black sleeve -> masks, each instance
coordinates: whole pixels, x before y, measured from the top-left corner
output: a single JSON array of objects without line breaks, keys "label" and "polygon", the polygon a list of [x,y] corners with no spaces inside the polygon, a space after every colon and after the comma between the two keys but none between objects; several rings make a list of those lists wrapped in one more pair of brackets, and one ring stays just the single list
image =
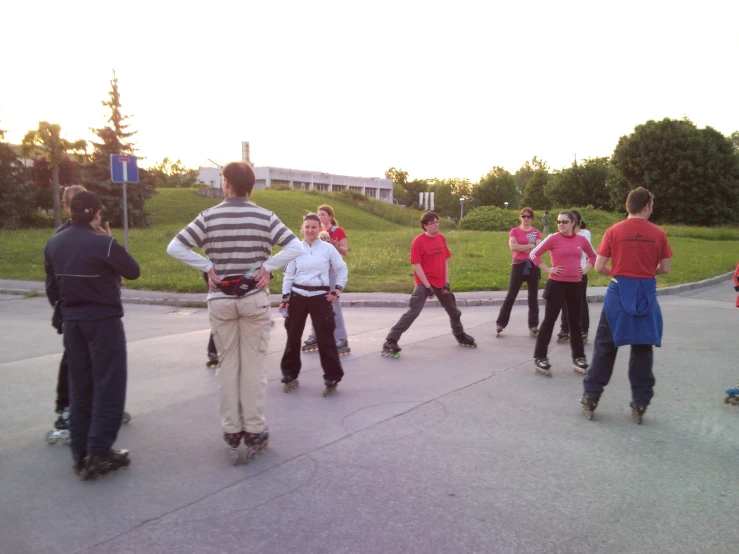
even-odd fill
[{"label": "black sleeve", "polygon": [[56,305],[59,299],[59,293],[54,271],[53,265],[50,259],[48,251],[48,243],[44,250],[45,266],[45,271],[46,275],[45,284],[46,295],[52,307]]},{"label": "black sleeve", "polygon": [[139,265],[133,257],[126,251],[124,247],[117,243],[114,238],[109,246],[107,262],[124,278],[128,280],[134,280],[140,277],[140,269]]}]

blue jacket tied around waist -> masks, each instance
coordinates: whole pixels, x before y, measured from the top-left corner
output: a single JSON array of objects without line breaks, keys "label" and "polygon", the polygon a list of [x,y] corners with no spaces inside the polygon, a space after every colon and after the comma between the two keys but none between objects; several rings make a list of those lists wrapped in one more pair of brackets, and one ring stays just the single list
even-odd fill
[{"label": "blue jacket tied around waist", "polygon": [[656,278],[650,278],[642,279],[619,276],[611,279],[605,297],[604,308],[609,326],[611,330],[615,346],[642,344],[661,346],[661,341],[663,326],[662,314],[656,296]]}]

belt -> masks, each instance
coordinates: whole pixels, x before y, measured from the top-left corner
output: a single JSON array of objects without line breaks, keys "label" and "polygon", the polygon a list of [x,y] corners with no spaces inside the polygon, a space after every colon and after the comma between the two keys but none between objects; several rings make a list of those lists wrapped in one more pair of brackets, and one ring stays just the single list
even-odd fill
[{"label": "belt", "polygon": [[247,278],[243,275],[234,275],[232,276],[228,276],[222,279],[218,286],[218,287],[225,295],[241,297],[257,287],[256,280]]},{"label": "belt", "polygon": [[292,287],[296,287],[306,291],[322,291],[329,292],[329,289],[330,290],[328,286],[310,286],[293,283]]}]

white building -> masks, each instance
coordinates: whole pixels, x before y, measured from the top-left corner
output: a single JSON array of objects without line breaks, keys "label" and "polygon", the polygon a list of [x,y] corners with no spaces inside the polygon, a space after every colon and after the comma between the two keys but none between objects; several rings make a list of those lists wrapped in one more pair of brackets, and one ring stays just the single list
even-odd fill
[{"label": "white building", "polygon": [[[374,177],[361,177],[341,175],[312,171],[263,166],[254,166],[256,180],[254,189],[264,189],[274,185],[286,185],[293,189],[300,190],[315,190],[329,192],[336,192],[348,190],[353,190],[370,197],[389,202],[393,202],[393,185],[391,179]],[[221,188],[221,182],[220,167],[213,163],[213,167],[206,166],[200,167],[198,181],[215,188]],[[250,150],[248,142],[242,142],[242,160],[250,162]]]}]

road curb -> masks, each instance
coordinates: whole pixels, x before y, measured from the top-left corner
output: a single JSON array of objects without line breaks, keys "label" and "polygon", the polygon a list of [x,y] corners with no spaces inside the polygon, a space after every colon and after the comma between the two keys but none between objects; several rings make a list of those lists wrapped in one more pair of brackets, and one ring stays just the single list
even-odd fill
[{"label": "road curb", "polygon": [[[128,296],[124,293],[122,300],[124,304],[158,305],[179,307],[206,308],[208,303],[204,300],[196,300],[191,298],[173,297],[151,298]],[[710,286],[732,279],[733,271],[728,273],[693,283],[689,283],[657,289],[657,296],[677,294]],[[341,299],[342,307],[408,308],[410,295],[403,295],[409,300],[349,299]],[[487,306],[501,306],[504,300],[483,297],[490,292],[480,291],[481,298],[463,298],[457,297],[457,306],[462,307]],[[31,297],[45,296],[45,290],[42,283],[38,285],[23,289],[15,288],[0,288],[0,294],[7,294]],[[587,298],[588,303],[602,303],[604,299],[604,294],[589,294]],[[517,298],[514,305],[527,305],[527,298]],[[428,300],[427,305],[439,307],[438,299]],[[279,300],[273,300],[270,304],[274,307],[279,306]],[[539,305],[544,305],[544,299],[539,298]],[[126,293],[136,293],[129,289]],[[355,293],[347,293],[348,296]]]}]

